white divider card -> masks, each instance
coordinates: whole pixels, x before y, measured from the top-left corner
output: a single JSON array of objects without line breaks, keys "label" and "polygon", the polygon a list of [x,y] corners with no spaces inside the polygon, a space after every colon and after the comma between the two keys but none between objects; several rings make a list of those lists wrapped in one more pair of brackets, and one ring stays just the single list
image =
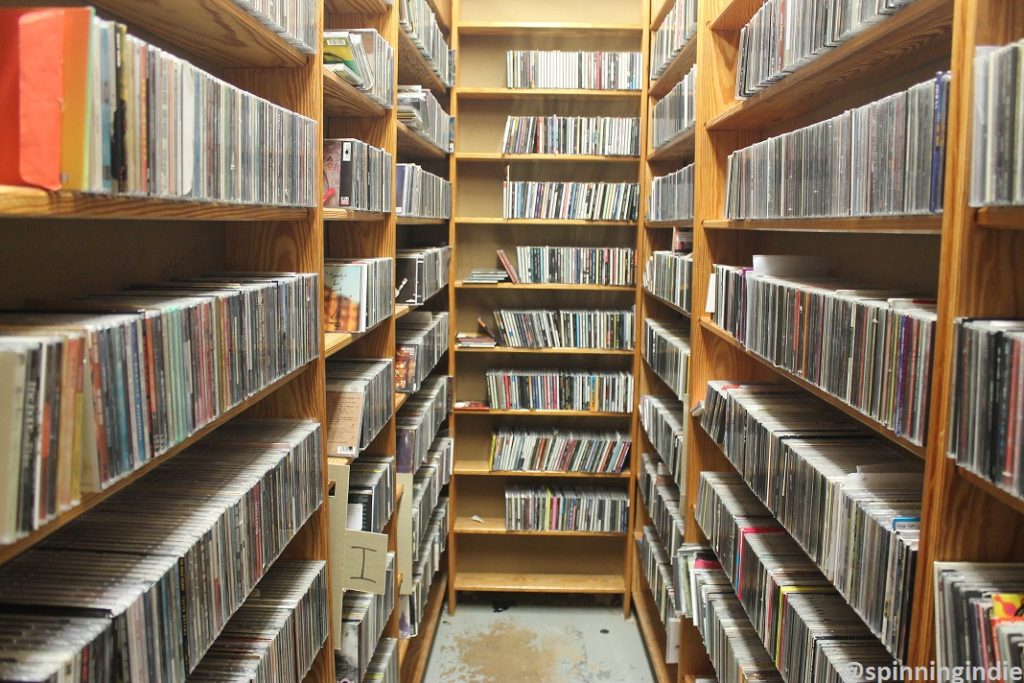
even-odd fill
[{"label": "white divider card", "polygon": [[379,595],[383,595],[388,590],[386,569],[388,550],[388,538],[387,534],[350,530],[346,529],[342,539],[341,560],[341,588]]},{"label": "white divider card", "polygon": [[331,617],[334,633],[341,633],[342,625],[343,589],[343,558],[344,546],[341,540],[347,529],[348,513],[349,465],[344,461],[329,459],[328,463],[329,499],[328,497],[330,566],[332,592],[331,609]]}]

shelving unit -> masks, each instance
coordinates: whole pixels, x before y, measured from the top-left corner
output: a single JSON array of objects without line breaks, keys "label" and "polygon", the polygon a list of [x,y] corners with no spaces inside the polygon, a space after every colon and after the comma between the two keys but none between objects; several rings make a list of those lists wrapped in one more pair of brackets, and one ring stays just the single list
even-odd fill
[{"label": "shelving unit", "polygon": [[[637,221],[503,219],[501,200],[506,165],[511,165],[516,178],[543,180],[562,179],[637,182],[643,153],[630,157],[598,155],[502,154],[502,135],[507,115],[638,116],[643,123],[643,91],[505,88],[506,52],[515,49],[604,50],[645,50],[648,20],[641,1],[600,0],[585,7],[579,2],[552,3],[541,0],[454,0],[453,46],[458,59],[452,105],[457,125],[451,176],[457,183],[451,243],[455,246],[452,333],[476,330],[476,320],[497,308],[629,308],[637,301],[637,286],[538,284],[467,284],[461,280],[474,268],[495,268],[497,248],[514,258],[516,245],[636,246]],[[488,459],[492,430],[500,426],[629,430],[631,414],[559,410],[480,410],[455,409],[456,458],[452,490],[454,524],[449,549],[448,609],[454,612],[458,591],[499,591],[621,594],[627,614],[631,581],[631,544],[627,535],[578,532],[520,532],[505,530],[503,490],[506,482],[571,481],[633,487],[633,473],[611,474],[491,471]],[[456,400],[486,400],[483,374],[491,367],[544,368],[565,358],[581,368],[633,371],[636,352],[581,349],[455,348]],[[580,22],[583,16],[600,16],[600,22]]]}]

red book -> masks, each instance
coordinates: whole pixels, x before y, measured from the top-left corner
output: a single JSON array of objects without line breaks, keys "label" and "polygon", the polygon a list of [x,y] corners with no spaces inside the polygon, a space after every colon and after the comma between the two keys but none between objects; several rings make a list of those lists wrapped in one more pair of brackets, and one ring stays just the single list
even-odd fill
[{"label": "red book", "polygon": [[505,269],[509,276],[512,283],[518,284],[520,281],[516,269],[513,267],[503,249],[497,250],[497,255],[501,265]]}]

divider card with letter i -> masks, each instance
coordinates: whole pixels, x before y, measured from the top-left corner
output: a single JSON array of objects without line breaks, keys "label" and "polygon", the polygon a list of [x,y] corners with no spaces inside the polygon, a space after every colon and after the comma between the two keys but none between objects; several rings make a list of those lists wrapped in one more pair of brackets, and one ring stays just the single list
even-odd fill
[{"label": "divider card with letter i", "polygon": [[2,184],[37,186],[51,190],[60,189],[61,117],[64,77],[64,13],[59,9],[2,9],[0,13],[0,103],[0,180]]}]

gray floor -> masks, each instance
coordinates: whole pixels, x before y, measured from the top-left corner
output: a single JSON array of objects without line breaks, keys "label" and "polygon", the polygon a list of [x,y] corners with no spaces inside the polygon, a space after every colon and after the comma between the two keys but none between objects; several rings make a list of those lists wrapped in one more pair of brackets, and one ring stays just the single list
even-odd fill
[{"label": "gray floor", "polygon": [[623,619],[621,606],[588,597],[461,594],[456,615],[449,616],[446,609],[442,614],[425,677],[425,683],[646,683],[655,681],[635,618]]}]

